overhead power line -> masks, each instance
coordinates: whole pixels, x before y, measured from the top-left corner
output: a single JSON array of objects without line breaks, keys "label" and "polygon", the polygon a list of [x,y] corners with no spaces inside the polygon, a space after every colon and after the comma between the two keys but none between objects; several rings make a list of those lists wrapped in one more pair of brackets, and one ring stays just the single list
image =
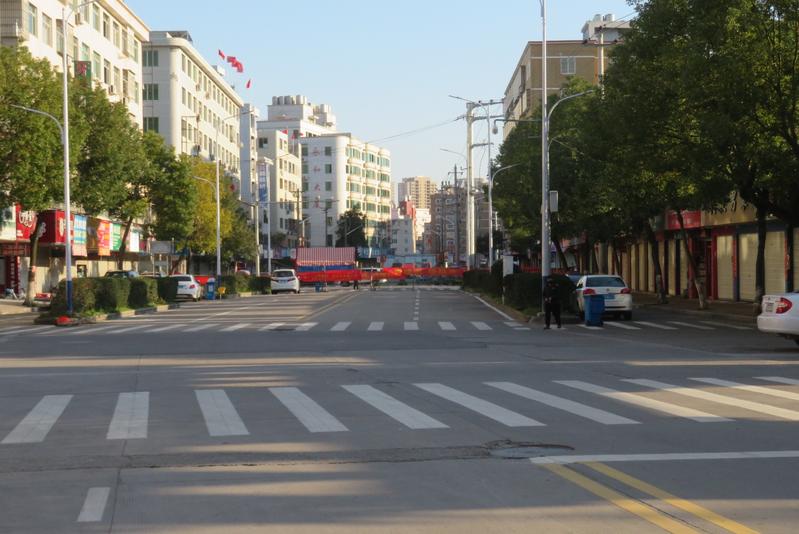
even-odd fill
[{"label": "overhead power line", "polygon": [[428,126],[400,133],[382,138],[370,140],[367,143],[371,144],[395,139],[402,137],[413,135],[437,128],[454,123],[465,118],[466,116],[462,115],[455,118],[443,122]]}]

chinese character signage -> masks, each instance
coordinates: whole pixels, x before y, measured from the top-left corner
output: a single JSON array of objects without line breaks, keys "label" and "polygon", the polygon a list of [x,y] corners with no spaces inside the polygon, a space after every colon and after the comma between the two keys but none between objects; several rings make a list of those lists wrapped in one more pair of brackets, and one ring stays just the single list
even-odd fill
[{"label": "chinese character signage", "polygon": [[118,223],[111,223],[111,251],[119,251],[121,247],[122,239],[122,226]]},{"label": "chinese character signage", "polygon": [[7,241],[16,241],[16,211],[13,205],[10,207],[0,209],[0,240]]},{"label": "chinese character signage", "polygon": [[29,241],[36,225],[36,212],[22,209],[20,205],[16,205],[16,239],[19,240]]},{"label": "chinese character signage", "polygon": [[131,228],[128,238],[128,244],[127,248],[129,252],[140,252],[141,236],[141,230],[139,229]]},{"label": "chinese character signage", "polygon": [[105,220],[94,218],[89,218],[87,226],[87,248],[89,252],[102,256],[110,256],[111,236],[111,223]]},{"label": "chinese character signage", "polygon": [[268,203],[268,186],[270,173],[269,172],[269,165],[265,162],[260,162],[258,165],[258,197],[261,208],[266,208]]},{"label": "chinese character signage", "polygon": [[47,244],[65,244],[66,232],[66,223],[64,211],[60,210],[43,211],[40,215],[45,226],[45,230],[40,239],[41,242]]},{"label": "chinese character signage", "polygon": [[72,233],[73,237],[72,242],[72,254],[75,256],[79,256],[83,257],[87,256],[87,220],[86,216],[80,215],[74,215],[73,218]]}]

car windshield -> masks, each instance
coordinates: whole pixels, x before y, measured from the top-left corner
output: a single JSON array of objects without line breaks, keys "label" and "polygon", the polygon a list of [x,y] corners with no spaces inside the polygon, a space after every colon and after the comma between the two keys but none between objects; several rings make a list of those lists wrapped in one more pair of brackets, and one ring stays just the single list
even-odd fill
[{"label": "car windshield", "polygon": [[275,271],[273,275],[275,277],[290,277],[294,276],[293,272],[289,270],[278,270],[280,271]]},{"label": "car windshield", "polygon": [[193,280],[192,279],[190,276],[174,276],[171,278],[173,278],[179,281],[189,282]]},{"label": "car windshield", "polygon": [[608,276],[604,277],[600,276],[601,277],[590,277],[586,279],[586,287],[617,287],[622,288],[627,286],[622,279],[617,277]]}]

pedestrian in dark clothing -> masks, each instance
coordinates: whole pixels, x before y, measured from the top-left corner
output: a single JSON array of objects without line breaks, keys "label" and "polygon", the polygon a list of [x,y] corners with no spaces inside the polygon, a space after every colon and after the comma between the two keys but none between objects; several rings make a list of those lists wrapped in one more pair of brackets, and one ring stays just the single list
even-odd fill
[{"label": "pedestrian in dark clothing", "polygon": [[553,314],[558,328],[561,328],[561,305],[558,296],[558,286],[556,282],[553,278],[548,278],[543,289],[545,320],[545,329],[550,329],[551,317]]}]

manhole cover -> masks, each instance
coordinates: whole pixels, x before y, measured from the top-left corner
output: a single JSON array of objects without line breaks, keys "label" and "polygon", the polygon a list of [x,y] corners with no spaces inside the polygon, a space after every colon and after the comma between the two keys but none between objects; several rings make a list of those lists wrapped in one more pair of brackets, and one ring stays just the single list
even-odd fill
[{"label": "manhole cover", "polygon": [[567,445],[531,442],[516,442],[509,440],[501,440],[499,441],[490,442],[485,445],[491,455],[495,457],[509,459],[524,459],[540,456],[553,450],[573,450],[573,447]]}]

